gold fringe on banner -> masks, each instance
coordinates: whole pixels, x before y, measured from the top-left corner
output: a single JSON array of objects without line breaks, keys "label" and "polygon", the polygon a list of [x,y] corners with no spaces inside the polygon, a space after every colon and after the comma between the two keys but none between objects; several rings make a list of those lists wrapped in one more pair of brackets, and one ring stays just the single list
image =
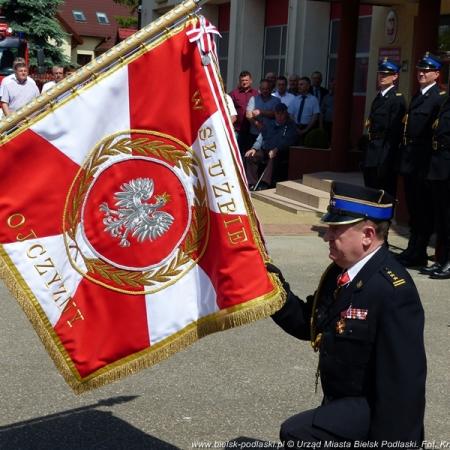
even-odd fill
[{"label": "gold fringe on banner", "polygon": [[286,301],[286,294],[278,277],[274,274],[270,274],[274,287],[273,291],[265,295],[242,304],[222,310],[202,318],[167,338],[163,341],[139,352],[117,361],[93,373],[87,377],[81,378],[69,356],[39,305],[5,252],[0,250],[0,277],[4,280],[7,287],[18,302],[33,326],[51,358],[67,383],[78,394],[83,393],[121,379],[158,363],[189,346],[206,335],[243,325],[268,317],[280,309]]},{"label": "gold fringe on banner", "polygon": [[226,309],[203,318],[149,348],[109,365],[78,382],[74,382],[73,376],[69,382],[75,392],[79,394],[102,386],[121,379],[158,363],[186,348],[206,335],[243,325],[265,318],[273,314],[282,307],[286,299],[286,295],[277,276],[271,275],[275,287],[274,291],[264,296],[234,307]]}]

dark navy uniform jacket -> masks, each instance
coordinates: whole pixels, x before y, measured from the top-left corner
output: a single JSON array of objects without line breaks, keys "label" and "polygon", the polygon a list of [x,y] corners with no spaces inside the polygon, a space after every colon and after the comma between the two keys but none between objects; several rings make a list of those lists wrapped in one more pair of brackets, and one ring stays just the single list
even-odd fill
[{"label": "dark navy uniform jacket", "polygon": [[[318,340],[320,377],[324,396],[324,404],[316,409],[314,425],[347,439],[360,439],[421,442],[423,435],[423,426],[425,399],[426,362],[423,337],[424,313],[416,287],[406,271],[383,245],[363,267],[350,284],[339,289],[335,299],[336,280],[342,269],[332,263],[323,276],[314,300],[311,296],[305,303],[290,292],[285,305],[273,316],[274,321],[288,333],[302,340],[312,339],[321,334]],[[342,316],[354,314],[360,318],[347,318],[340,322]],[[313,327],[309,323],[313,315]]]},{"label": "dark navy uniform jacket", "polygon": [[260,137],[258,135],[257,143],[252,147],[256,149],[270,150],[277,148],[282,156],[287,158],[289,147],[295,144],[298,139],[297,127],[294,121],[289,118],[284,124],[280,124],[275,120],[267,124],[261,131],[262,141],[260,141]]},{"label": "dark navy uniform jacket", "polygon": [[446,95],[444,102],[441,106],[438,116],[437,122],[433,128],[433,149],[431,153],[431,157],[430,166],[427,178],[431,180],[450,180],[450,98]]},{"label": "dark navy uniform jacket", "polygon": [[384,164],[393,164],[398,161],[400,144],[403,130],[403,121],[406,110],[406,105],[403,95],[397,92],[395,88],[391,88],[383,97],[380,92],[372,102],[369,118],[369,134],[370,140],[366,151],[364,165],[366,167],[378,167]]},{"label": "dark navy uniform jacket", "polygon": [[438,115],[441,104],[444,98],[437,84],[434,84],[423,96],[420,91],[412,98],[408,111],[408,118],[405,133],[405,140],[401,158],[400,173],[407,175],[414,175],[422,177],[426,176],[430,162],[432,146],[433,125]]}]

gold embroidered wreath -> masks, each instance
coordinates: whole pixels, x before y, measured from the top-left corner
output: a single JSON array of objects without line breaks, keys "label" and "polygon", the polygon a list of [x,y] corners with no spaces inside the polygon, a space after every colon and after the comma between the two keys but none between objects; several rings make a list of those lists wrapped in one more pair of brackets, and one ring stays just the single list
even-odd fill
[{"label": "gold embroidered wreath", "polygon": [[[118,139],[116,134],[101,142],[94,150],[92,155],[76,177],[68,196],[64,216],[64,231],[73,242],[70,246],[82,257],[89,273],[96,274],[120,287],[154,286],[158,284],[167,282],[181,274],[186,263],[199,257],[198,250],[204,237],[208,230],[208,221],[206,188],[198,181],[199,168],[197,162],[189,151],[185,151],[163,141],[144,137],[133,139],[127,137]],[[191,223],[183,244],[177,251],[172,258],[160,267],[146,271],[132,271],[115,267],[100,259],[87,258],[83,254],[76,241],[76,231],[81,219],[81,207],[88,191],[90,184],[99,168],[111,157],[121,155],[128,155],[136,154],[155,157],[179,168],[188,176],[192,175],[196,177],[197,181],[193,188],[195,196],[193,212]],[[154,136],[166,137],[160,133],[136,130],[131,132],[150,134]]]}]

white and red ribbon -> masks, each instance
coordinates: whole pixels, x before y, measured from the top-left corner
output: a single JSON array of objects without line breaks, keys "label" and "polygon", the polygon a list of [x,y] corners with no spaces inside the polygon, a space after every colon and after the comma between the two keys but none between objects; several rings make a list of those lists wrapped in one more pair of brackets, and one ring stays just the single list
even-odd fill
[{"label": "white and red ribbon", "polygon": [[207,54],[211,52],[214,47],[214,43],[213,36],[214,34],[222,37],[217,28],[213,25],[203,16],[199,16],[199,20],[197,24],[190,30],[186,33],[189,38],[189,43],[198,42],[201,50],[203,54]]}]

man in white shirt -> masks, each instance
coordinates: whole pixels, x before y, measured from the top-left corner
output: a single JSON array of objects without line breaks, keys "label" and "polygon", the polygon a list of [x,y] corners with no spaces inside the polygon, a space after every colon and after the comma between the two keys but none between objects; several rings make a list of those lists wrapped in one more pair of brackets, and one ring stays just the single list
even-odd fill
[{"label": "man in white shirt", "polygon": [[1,95],[1,104],[4,115],[6,116],[16,111],[33,99],[39,96],[39,91],[34,81],[28,75],[28,68],[24,62],[16,62],[13,67],[14,71],[14,76],[4,83]]},{"label": "man in white shirt", "polygon": [[64,68],[60,66],[53,66],[52,68],[52,72],[53,80],[47,82],[43,85],[42,89],[42,93],[44,93],[48,90],[55,86],[57,82],[61,81],[64,77]]},{"label": "man in white shirt", "polygon": [[288,82],[286,77],[282,76],[277,77],[276,85],[276,89],[273,93],[272,95],[279,98],[281,101],[283,103],[289,108],[290,105],[295,98],[296,96],[288,92],[287,89]]},{"label": "man in white shirt", "polygon": [[299,94],[291,103],[288,110],[292,118],[297,124],[300,143],[302,145],[305,135],[318,124],[320,112],[320,107],[317,98],[310,93],[310,81],[308,77],[301,77],[298,82],[298,88]]}]

